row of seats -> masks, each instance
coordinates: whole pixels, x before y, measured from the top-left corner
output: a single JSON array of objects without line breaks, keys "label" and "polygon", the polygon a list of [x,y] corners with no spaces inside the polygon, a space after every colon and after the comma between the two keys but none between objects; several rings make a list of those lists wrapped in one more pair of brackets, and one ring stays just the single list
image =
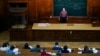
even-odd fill
[{"label": "row of seats", "polygon": [[[96,48],[90,48],[86,45],[83,48],[70,48],[67,45],[64,45],[62,48],[59,44],[58,42],[55,42],[54,46],[50,48],[45,48],[45,47],[44,48],[43,47],[40,47],[39,43],[38,45],[36,45],[36,47],[33,47],[27,43],[24,44],[22,48],[18,48],[15,45],[11,45],[11,47],[8,42],[3,43],[2,46],[0,47],[0,51],[4,51],[6,54],[21,55],[21,54],[32,53],[33,54],[33,53],[38,53],[39,56],[47,55],[46,56],[51,56],[51,55],[62,55],[63,53],[67,53],[67,54],[70,53],[71,54],[71,53],[75,53],[75,52],[79,54],[83,54],[83,53],[99,54],[100,53],[100,50],[97,50]],[[23,51],[25,51],[23,52]],[[25,53],[24,52],[25,52]]]}]

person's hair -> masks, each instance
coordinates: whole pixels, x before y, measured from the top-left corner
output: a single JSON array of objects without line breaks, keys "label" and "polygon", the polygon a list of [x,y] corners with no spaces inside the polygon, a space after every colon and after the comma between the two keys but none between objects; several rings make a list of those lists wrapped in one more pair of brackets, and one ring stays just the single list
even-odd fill
[{"label": "person's hair", "polygon": [[64,50],[67,50],[68,48],[67,44],[66,46],[65,44],[63,47]]},{"label": "person's hair", "polygon": [[63,8],[61,9],[65,11],[67,9]]},{"label": "person's hair", "polygon": [[55,42],[55,45],[59,45],[59,43],[57,42]]},{"label": "person's hair", "polygon": [[29,49],[29,44],[27,43],[24,44],[24,49]]},{"label": "person's hair", "polygon": [[89,48],[86,44],[84,47],[84,51],[89,51]]},{"label": "person's hair", "polygon": [[83,53],[92,53],[92,50],[89,50],[89,48],[86,44],[84,47]]},{"label": "person's hair", "polygon": [[36,48],[40,48],[40,45],[36,45]]},{"label": "person's hair", "polygon": [[10,45],[9,44],[8,42],[4,42],[2,46],[2,47],[6,47]]},{"label": "person's hair", "polygon": [[13,50],[15,47],[13,44],[10,48],[10,50]]}]

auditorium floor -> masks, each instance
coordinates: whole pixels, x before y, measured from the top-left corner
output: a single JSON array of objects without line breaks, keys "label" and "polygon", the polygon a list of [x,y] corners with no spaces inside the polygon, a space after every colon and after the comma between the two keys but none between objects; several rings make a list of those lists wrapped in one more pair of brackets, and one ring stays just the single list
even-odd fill
[{"label": "auditorium floor", "polygon": [[[90,47],[93,47],[100,48],[100,42],[59,42],[59,43],[61,46],[66,45],[67,45],[72,48],[84,47],[82,46],[87,45]],[[23,44],[27,41],[9,41],[9,36],[9,32],[7,31],[3,31],[5,32],[1,32],[0,35],[0,46],[1,46],[3,42],[7,41],[11,42],[10,43],[12,46],[13,44],[17,46],[23,46]],[[28,43],[34,47],[36,44],[40,44],[42,48],[43,47],[52,47],[54,44],[54,42],[45,42],[41,41],[43,42],[32,41],[28,41]]]}]

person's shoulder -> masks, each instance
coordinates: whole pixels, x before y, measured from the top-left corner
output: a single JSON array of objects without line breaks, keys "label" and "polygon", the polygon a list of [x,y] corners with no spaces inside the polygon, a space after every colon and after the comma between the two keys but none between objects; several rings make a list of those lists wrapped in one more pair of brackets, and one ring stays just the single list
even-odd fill
[{"label": "person's shoulder", "polygon": [[38,48],[33,48],[29,50],[32,52],[40,52],[40,49]]},{"label": "person's shoulder", "polygon": [[20,50],[18,48],[14,48],[13,52],[18,52]]}]

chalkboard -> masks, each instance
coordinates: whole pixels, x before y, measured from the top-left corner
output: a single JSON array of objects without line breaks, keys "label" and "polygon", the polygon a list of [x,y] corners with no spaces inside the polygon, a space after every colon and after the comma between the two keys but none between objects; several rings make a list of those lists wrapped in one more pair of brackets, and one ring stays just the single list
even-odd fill
[{"label": "chalkboard", "polygon": [[60,13],[63,7],[67,10],[69,16],[86,16],[87,14],[87,0],[54,0],[54,16],[59,16]]}]

